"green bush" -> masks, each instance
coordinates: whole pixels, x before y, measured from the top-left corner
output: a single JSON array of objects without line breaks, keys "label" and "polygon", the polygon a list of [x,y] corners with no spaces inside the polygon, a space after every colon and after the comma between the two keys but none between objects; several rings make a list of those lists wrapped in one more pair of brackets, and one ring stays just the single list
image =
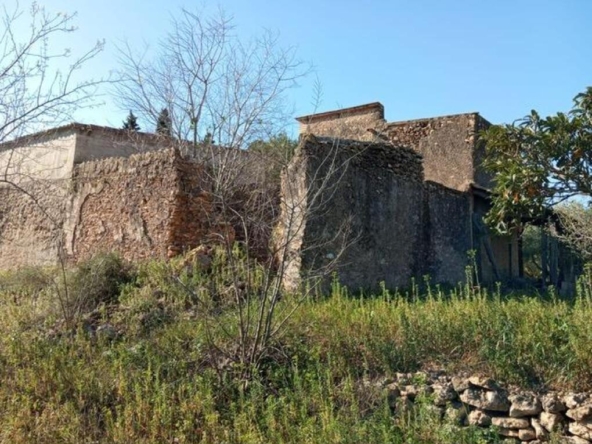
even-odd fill
[{"label": "green bush", "polygon": [[40,267],[26,267],[17,270],[2,272],[0,274],[0,294],[16,297],[24,296],[29,297],[36,297],[49,286],[53,281],[53,274],[50,270]]},{"label": "green bush", "polygon": [[81,263],[70,273],[65,278],[65,282],[60,291],[60,302],[64,304],[67,311],[79,314],[93,310],[102,304],[111,304],[117,302],[122,286],[131,282],[135,275],[133,268],[114,253],[100,254]]}]

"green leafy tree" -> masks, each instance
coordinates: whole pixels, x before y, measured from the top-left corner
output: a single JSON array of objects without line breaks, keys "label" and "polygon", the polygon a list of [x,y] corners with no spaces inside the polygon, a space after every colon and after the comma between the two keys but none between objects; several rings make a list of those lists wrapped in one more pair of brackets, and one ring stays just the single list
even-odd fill
[{"label": "green leafy tree", "polygon": [[141,129],[138,123],[137,124],[137,119],[136,117],[131,110],[130,111],[126,119],[123,123],[123,129],[136,132],[140,130]]},{"label": "green leafy tree", "polygon": [[543,218],[551,207],[570,198],[577,196],[592,197],[592,87],[574,97],[574,105],[570,111],[543,118],[534,110],[527,116],[511,124],[492,126],[481,134],[486,144],[487,155],[484,164],[485,168],[494,174],[495,182],[493,193],[492,207],[487,217],[488,224],[497,232],[504,233],[516,228],[520,228],[525,220]]},{"label": "green leafy tree", "polygon": [[163,108],[160,113],[157,119],[156,126],[156,133],[162,135],[166,136],[171,137],[172,134],[171,129],[171,118],[169,112],[167,108]]},{"label": "green leafy tree", "polygon": [[258,154],[268,167],[268,172],[269,176],[272,180],[276,180],[279,184],[280,175],[282,170],[294,156],[298,142],[289,138],[287,134],[283,132],[273,136],[266,140],[260,139],[249,144],[248,150]]},{"label": "green leafy tree", "polygon": [[290,138],[286,133],[283,132],[273,136],[266,140],[260,139],[249,144],[248,148],[250,151],[257,152],[263,155],[270,156],[278,159],[278,160],[287,162],[292,158],[295,152],[298,142]]}]

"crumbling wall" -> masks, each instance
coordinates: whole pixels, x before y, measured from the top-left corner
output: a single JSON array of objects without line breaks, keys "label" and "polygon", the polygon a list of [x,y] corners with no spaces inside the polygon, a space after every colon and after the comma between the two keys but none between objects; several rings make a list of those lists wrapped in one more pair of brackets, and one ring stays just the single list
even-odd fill
[{"label": "crumbling wall", "polygon": [[178,178],[175,169],[175,153],[171,150],[150,153],[146,153],[125,158],[112,158],[80,164],[74,170],[72,199],[68,224],[66,228],[66,236],[69,252],[74,260],[84,259],[101,251],[119,251],[125,259],[137,260],[152,256],[165,257],[169,244],[169,234],[168,225],[173,208]]},{"label": "crumbling wall", "polygon": [[102,251],[117,251],[126,259],[139,260],[151,257],[170,257],[192,248],[209,239],[218,226],[215,214],[211,214],[211,206],[202,166],[181,158],[174,149],[132,155],[128,158],[111,158],[81,164],[75,168],[69,223],[65,230],[69,252],[74,260],[85,258]]},{"label": "crumbling wall", "polygon": [[389,140],[396,145],[409,147],[415,150],[423,156],[426,181],[427,180],[439,183],[449,188],[461,191],[467,191],[470,185],[483,177],[475,175],[474,151],[475,143],[476,114],[463,114],[457,115],[401,122],[389,123],[384,131]]},{"label": "crumbling wall", "polygon": [[366,105],[301,117],[297,119],[300,123],[300,134],[305,134],[310,133],[318,136],[345,139],[352,139],[366,141],[373,141],[374,135],[367,129],[373,129],[384,124],[384,108],[379,102]]},{"label": "crumbling wall", "polygon": [[[340,141],[338,145],[331,139],[322,139],[309,136],[301,141],[298,153],[291,166],[294,177],[283,176],[283,196],[290,200],[284,207],[292,205],[293,211],[284,215],[284,220],[292,218],[293,233],[284,282],[288,288],[296,288],[302,276],[314,276],[322,272],[330,272],[334,261],[338,260],[337,272],[340,282],[354,289],[377,289],[382,280],[390,287],[407,285],[414,274],[415,255],[419,240],[423,195],[423,177],[420,156],[411,150],[384,144]],[[304,202],[299,207],[293,202]]]},{"label": "crumbling wall", "polygon": [[222,222],[213,204],[211,193],[211,187],[204,166],[175,156],[174,163],[176,182],[171,190],[173,197],[170,206],[170,211],[168,224],[167,255],[169,257],[181,254],[203,243],[219,243],[222,239],[233,238],[233,230]]}]

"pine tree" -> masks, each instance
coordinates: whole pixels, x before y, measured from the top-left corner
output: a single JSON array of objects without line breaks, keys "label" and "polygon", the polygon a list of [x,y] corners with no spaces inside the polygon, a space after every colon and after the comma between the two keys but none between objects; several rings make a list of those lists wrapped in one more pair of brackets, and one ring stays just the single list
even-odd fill
[{"label": "pine tree", "polygon": [[164,135],[170,137],[172,136],[171,126],[172,122],[167,108],[163,108],[158,117],[156,124],[156,133],[160,135]]},{"label": "pine tree", "polygon": [[123,129],[136,132],[140,130],[141,129],[137,122],[137,118],[136,117],[131,110],[130,110],[129,114],[126,119],[123,123]]}]

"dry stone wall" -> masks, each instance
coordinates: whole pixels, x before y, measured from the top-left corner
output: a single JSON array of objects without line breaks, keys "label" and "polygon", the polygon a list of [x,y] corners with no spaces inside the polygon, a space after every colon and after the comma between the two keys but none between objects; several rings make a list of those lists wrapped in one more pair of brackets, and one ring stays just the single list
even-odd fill
[{"label": "dry stone wall", "polygon": [[391,410],[396,414],[403,414],[423,403],[432,406],[434,414],[442,421],[461,427],[471,426],[483,428],[493,427],[501,437],[524,443],[536,444],[549,441],[551,437],[559,437],[560,443],[585,444],[592,442],[592,393],[570,393],[551,391],[537,393],[514,387],[505,387],[492,379],[479,376],[449,376],[440,371],[400,374],[376,383],[385,390]]}]

